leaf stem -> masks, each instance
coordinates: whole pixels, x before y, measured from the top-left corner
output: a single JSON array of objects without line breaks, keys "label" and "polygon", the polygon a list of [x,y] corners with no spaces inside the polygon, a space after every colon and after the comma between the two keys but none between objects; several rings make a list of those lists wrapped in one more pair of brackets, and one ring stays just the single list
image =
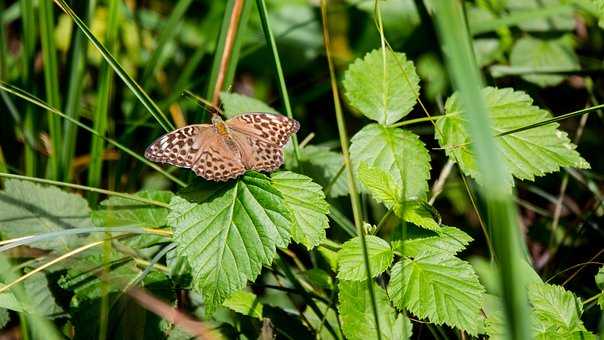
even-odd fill
[{"label": "leaf stem", "polygon": [[139,196],[123,193],[108,190],[80,185],[74,184],[39,178],[25,176],[5,173],[0,173],[0,178],[7,178],[30,181],[40,183],[53,185],[67,187],[74,189],[82,190],[100,193],[112,196],[116,196],[149,204],[167,208],[170,206],[166,203],[162,202],[144,198]]},{"label": "leaf stem", "polygon": [[[291,119],[293,119],[293,115],[291,107],[288,93],[284,77],[280,59],[274,36],[270,27],[266,5],[264,0],[256,0],[257,7],[259,12],[265,38],[271,49],[279,83],[279,89],[283,102],[287,116]],[[291,136],[294,154],[297,164],[300,160],[300,150],[297,138],[295,134]]]},{"label": "leaf stem", "polygon": [[355,226],[361,239],[365,267],[367,278],[367,285],[372,305],[372,309],[376,327],[377,339],[381,340],[381,331],[379,323],[378,309],[371,274],[367,248],[365,231],[362,224],[360,203],[350,157],[346,125],[341,106],[339,94],[332,57],[327,18],[327,0],[321,0],[321,8],[323,36],[330,78],[332,92],[340,142],[345,165],[348,177],[348,184],[353,213]]}]

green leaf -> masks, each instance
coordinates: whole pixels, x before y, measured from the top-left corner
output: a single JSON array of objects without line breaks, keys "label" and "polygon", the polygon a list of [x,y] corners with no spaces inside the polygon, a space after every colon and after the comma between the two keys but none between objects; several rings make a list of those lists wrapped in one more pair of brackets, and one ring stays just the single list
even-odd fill
[{"label": "green leaf", "polygon": [[420,318],[427,318],[431,322],[437,324],[445,324],[462,329],[472,335],[477,335],[479,329],[481,317],[480,311],[484,295],[484,290],[470,264],[453,256],[440,253],[432,253],[425,251],[412,259],[406,258],[394,265],[391,271],[391,278],[388,288],[388,293],[391,300],[397,308],[401,309],[405,308]]},{"label": "green leaf", "polygon": [[301,272],[300,275],[309,283],[315,287],[322,289],[334,290],[334,283],[332,277],[325,271],[319,268],[314,268]]},{"label": "green leaf", "polygon": [[[547,173],[557,171],[562,167],[589,168],[589,164],[575,151],[576,146],[571,143],[566,133],[558,129],[559,125],[554,123],[496,138],[497,145],[503,157],[508,170],[515,178],[533,180],[535,176],[542,176]],[[482,94],[486,101],[489,111],[494,135],[500,133],[548,119],[552,117],[550,113],[532,105],[533,101],[526,93],[508,88],[500,89],[492,87],[482,89]],[[481,178],[470,142],[470,137],[465,128],[462,110],[457,94],[453,94],[447,101],[445,105],[446,116],[437,121],[438,132],[437,137],[439,143],[446,151],[448,156],[458,162],[460,167],[464,173],[471,176],[480,182]],[[507,179],[512,184],[512,177]]]},{"label": "green leaf", "polygon": [[247,112],[259,112],[278,113],[275,109],[269,106],[263,102],[257,99],[247,96],[235,93],[221,92],[220,98],[223,105],[223,111],[226,117],[230,118],[239,114]]},{"label": "green leaf", "polygon": [[[339,285],[339,303],[338,308],[342,322],[342,329],[347,339],[352,340],[358,340],[377,339],[376,327],[370,295],[367,285],[367,281],[352,281],[340,280]],[[412,325],[408,318],[401,314],[397,316],[397,312],[390,304],[385,290],[372,282],[375,295],[379,322],[382,339],[409,339],[412,332]]]},{"label": "green leaf", "polygon": [[286,207],[288,208],[293,219],[291,234],[293,240],[304,245],[309,250],[316,246],[326,238],[325,230],[329,227],[327,215],[329,212],[329,205],[325,200],[325,196],[320,185],[312,182],[312,179],[306,176],[287,171],[281,171],[272,174],[271,179],[272,185],[281,193]]},{"label": "green leaf", "polygon": [[[307,145],[300,150],[300,159],[301,167],[306,175],[310,176],[316,182],[328,190],[326,194],[331,197],[337,197],[347,195],[348,191],[347,182],[347,177],[345,172],[341,171],[343,167],[343,157],[339,152],[331,151],[330,147],[322,145]],[[287,169],[292,169],[292,161],[294,158],[293,151],[293,147],[288,147],[289,145],[285,149],[285,160]],[[329,184],[331,188],[326,188]],[[337,179],[333,179],[338,175]]]},{"label": "green leaf", "polygon": [[[92,220],[94,224],[100,227],[142,227],[147,228],[167,226],[167,216],[169,212],[168,208],[151,205],[125,198],[113,196],[101,202],[101,206],[105,209],[94,210],[91,215]],[[149,235],[148,234],[135,236],[123,241],[131,247],[141,249],[165,240],[167,238],[157,235]],[[144,198],[166,203],[169,203],[174,193],[167,191],[142,191],[135,194],[138,196]]]},{"label": "green leaf", "polygon": [[416,134],[397,128],[391,128],[376,124],[369,124],[362,129],[352,137],[350,150],[353,167],[357,174],[361,163],[366,162],[367,166],[380,168],[390,175],[397,186],[403,186],[405,200],[418,199],[425,199],[428,188],[427,180],[430,176],[430,156],[424,145]]},{"label": "green leaf", "polygon": [[485,294],[485,301],[483,307],[483,311],[486,317],[484,321],[484,328],[483,333],[487,334],[491,340],[508,339],[505,336],[506,327],[505,320],[504,308],[499,297],[489,294]]},{"label": "green leaf", "polygon": [[3,308],[0,308],[0,330],[2,330],[10,320],[10,316],[7,310]]},{"label": "green leaf", "polygon": [[467,234],[458,228],[446,226],[442,226],[436,231],[427,230],[408,226],[406,237],[401,247],[401,241],[392,242],[393,248],[398,249],[404,256],[415,257],[419,256],[423,251],[435,254],[443,254],[454,255],[464,249],[473,239]]},{"label": "green leaf", "polygon": [[[344,243],[338,253],[338,263],[339,265],[338,278],[342,280],[363,280],[367,279],[363,254],[362,241],[360,237],[355,237]],[[375,277],[386,270],[392,262],[394,254],[388,242],[376,236],[370,235],[365,236],[370,268],[372,277]]]},{"label": "green leaf", "polygon": [[[89,218],[90,212],[87,201],[78,195],[65,192],[53,186],[43,186],[26,181],[12,180],[5,180],[4,185],[5,189],[0,192],[0,234],[3,239],[8,239],[74,228],[86,228],[94,226]],[[81,238],[74,236],[59,236],[52,239],[38,242],[32,245],[37,248],[58,251],[66,251],[76,246]]]},{"label": "green leaf", "polygon": [[23,312],[35,315],[46,316],[50,317],[63,312],[63,309],[58,305],[54,296],[50,289],[48,280],[43,273],[37,273],[24,281],[23,285],[28,297],[28,301],[21,301],[15,297],[13,293],[9,291],[0,293],[0,309],[12,310],[18,312]]},{"label": "green leaf", "polygon": [[393,124],[408,114],[416,103],[419,92],[419,80],[412,62],[408,61],[404,53],[395,53],[387,50],[385,54],[386,60],[384,73],[384,54],[381,49],[367,53],[363,59],[357,59],[348,69],[345,73],[343,83],[346,98],[351,105],[367,117],[385,125]]},{"label": "green leaf", "polygon": [[205,197],[205,200],[188,200],[176,195],[170,203],[169,225],[174,229],[178,255],[187,257],[193,270],[193,284],[203,295],[207,313],[211,315],[215,308],[223,302],[232,292],[242,289],[248,280],[254,280],[260,272],[263,265],[270,265],[276,253],[276,247],[285,247],[289,242],[292,222],[289,212],[279,191],[271,186],[270,179],[259,173],[249,172],[239,180],[229,182],[221,186],[211,194],[207,193],[192,194],[188,197]]},{"label": "green leaf", "polygon": [[395,209],[395,213],[401,218],[418,226],[431,230],[438,231],[440,228],[441,217],[437,210],[425,201],[417,200],[411,200],[400,204],[398,209]]},{"label": "green leaf", "polygon": [[[578,70],[580,66],[572,45],[572,37],[567,36],[556,39],[539,39],[529,36],[525,36],[517,41],[511,52],[510,59],[511,66],[532,71]],[[554,74],[529,74],[521,76],[524,80],[531,82],[543,87],[548,86],[554,86],[559,84],[568,77],[564,75]]]},{"label": "green leaf", "polygon": [[598,299],[598,303],[602,311],[603,309],[604,311],[604,266],[599,269],[599,270],[595,277],[595,280],[598,287],[601,291],[600,295]]},{"label": "green leaf", "polygon": [[223,303],[224,306],[232,310],[241,314],[246,315],[262,320],[262,311],[263,307],[256,296],[252,293],[247,291],[241,290],[231,294]]},{"label": "green leaf", "polygon": [[544,339],[568,339],[573,338],[596,339],[594,335],[588,332],[585,328],[580,318],[582,313],[582,302],[571,292],[565,290],[561,286],[551,285],[543,283],[533,283],[529,285],[528,294],[529,300],[533,308],[535,319],[534,327],[537,334],[537,338]]},{"label": "green leaf", "polygon": [[332,333],[327,330],[325,324],[328,323],[333,327],[331,328],[337,329],[338,323],[338,317],[335,311],[327,305],[321,301],[317,301],[316,304],[319,309],[323,314],[324,318],[319,317],[312,308],[307,306],[306,310],[304,311],[304,315],[307,320],[311,324],[312,328],[318,331],[317,338],[319,339],[336,340],[343,339],[343,336],[339,333],[335,333],[339,336],[335,338]]}]

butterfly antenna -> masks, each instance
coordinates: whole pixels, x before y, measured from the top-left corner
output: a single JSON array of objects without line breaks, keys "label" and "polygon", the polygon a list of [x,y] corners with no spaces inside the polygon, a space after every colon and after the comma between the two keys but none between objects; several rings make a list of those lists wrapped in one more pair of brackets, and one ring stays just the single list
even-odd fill
[{"label": "butterfly antenna", "polygon": [[220,115],[224,116],[224,115],[221,109],[208,101],[203,98],[202,98],[187,90],[184,90],[182,94],[182,96],[183,96],[187,97],[195,102],[199,105],[207,110],[213,115],[219,114]]}]

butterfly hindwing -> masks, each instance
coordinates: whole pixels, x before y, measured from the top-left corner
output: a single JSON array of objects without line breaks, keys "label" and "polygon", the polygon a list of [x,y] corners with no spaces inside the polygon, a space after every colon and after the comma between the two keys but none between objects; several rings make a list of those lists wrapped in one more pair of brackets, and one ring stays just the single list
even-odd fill
[{"label": "butterfly hindwing", "polygon": [[244,134],[258,138],[270,144],[280,147],[284,146],[289,139],[290,135],[296,133],[300,126],[298,122],[283,115],[264,113],[246,113],[234,117],[226,121],[227,126],[231,129]]},{"label": "butterfly hindwing", "polygon": [[237,131],[233,131],[232,134],[233,138],[237,143],[241,151],[243,161],[247,169],[251,170],[271,172],[279,168],[283,163],[283,156],[282,147],[271,144],[259,138],[241,133]]},{"label": "butterfly hindwing", "polygon": [[195,163],[199,155],[199,151],[202,146],[202,140],[206,134],[211,133],[211,125],[207,124],[200,124],[198,125],[190,125],[166,134],[159,138],[146,149],[145,153],[145,157],[150,160],[157,162],[171,164],[177,166],[189,168]]},{"label": "butterfly hindwing", "polygon": [[192,170],[199,176],[208,180],[219,181],[226,181],[230,179],[238,177],[245,173],[246,168],[241,159],[237,145],[227,142],[228,140],[216,133],[209,137],[196,163],[192,166]]}]

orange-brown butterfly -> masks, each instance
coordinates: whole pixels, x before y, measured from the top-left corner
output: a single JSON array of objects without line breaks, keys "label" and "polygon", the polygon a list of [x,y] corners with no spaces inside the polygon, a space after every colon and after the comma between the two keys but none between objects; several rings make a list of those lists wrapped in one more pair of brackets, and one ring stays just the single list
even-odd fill
[{"label": "orange-brown butterfly", "polygon": [[285,116],[266,113],[245,113],[224,121],[217,114],[213,114],[211,124],[201,124],[189,125],[164,135],[151,144],[145,151],[145,157],[153,161],[191,169],[199,176],[211,181],[225,181],[241,176],[247,170],[251,170],[271,172],[283,165],[283,147],[289,139],[290,135],[295,134],[300,126],[298,122]]}]

